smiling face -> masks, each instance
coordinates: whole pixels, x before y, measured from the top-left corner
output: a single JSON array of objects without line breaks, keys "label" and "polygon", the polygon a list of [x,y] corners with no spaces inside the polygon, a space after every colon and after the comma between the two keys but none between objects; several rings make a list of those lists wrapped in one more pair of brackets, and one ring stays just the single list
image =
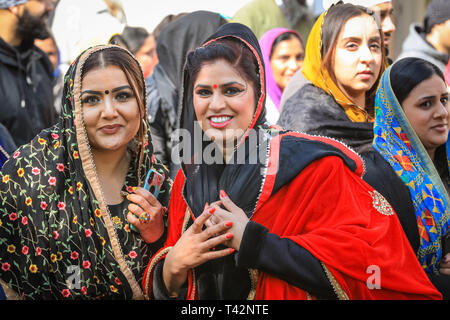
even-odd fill
[{"label": "smiling face", "polygon": [[304,51],[300,42],[294,35],[291,39],[286,40],[282,41],[276,45],[273,52],[270,60],[271,68],[273,75],[275,81],[282,91],[283,91],[296,71],[301,68],[304,58]]},{"label": "smiling face", "polygon": [[114,151],[121,149],[126,150],[127,145],[137,133],[140,125],[140,115],[137,100],[129,83],[123,71],[118,66],[110,65],[104,68],[98,68],[92,69],[86,73],[82,81],[81,95],[83,118],[84,124],[86,129],[90,145],[93,150],[103,152]]},{"label": "smiling face", "polygon": [[237,69],[224,60],[220,59],[213,62],[204,64],[201,68],[194,82],[193,97],[193,102],[196,116],[203,130],[212,140],[225,142],[237,137],[244,133],[251,123],[255,109],[255,100],[254,87],[253,83],[243,78]]},{"label": "smiling face", "polygon": [[359,105],[365,104],[357,101],[364,101],[366,92],[374,85],[380,73],[382,60],[381,41],[380,33],[374,19],[366,14],[349,19],[345,24],[337,38],[332,67],[333,71],[338,87],[355,103]]},{"label": "smiling face", "polygon": [[448,138],[450,117],[449,119],[450,106],[448,100],[448,95],[447,88],[443,80],[438,75],[433,75],[432,77],[423,81],[413,89],[407,97],[403,101],[402,106],[403,110],[413,129],[433,160],[436,148],[445,143]]}]

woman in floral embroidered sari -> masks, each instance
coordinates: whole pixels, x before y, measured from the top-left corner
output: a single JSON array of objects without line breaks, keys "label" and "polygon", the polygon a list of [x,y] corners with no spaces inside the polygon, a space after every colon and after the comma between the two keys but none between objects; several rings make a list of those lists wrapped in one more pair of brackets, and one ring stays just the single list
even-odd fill
[{"label": "woman in floral embroidered sari", "polygon": [[[163,174],[167,173],[153,156],[150,133],[147,127],[145,84],[142,72],[137,61],[127,50],[114,46],[98,46],[86,50],[71,66],[65,77],[62,113],[58,124],[43,131],[29,143],[19,148],[2,169],[0,187],[0,276],[2,283],[15,291],[24,299],[140,299],[145,298],[139,285],[142,278],[143,268],[164,237],[164,200],[169,193],[170,183],[168,179],[163,185],[158,200],[141,187],[147,171],[151,168]],[[150,221],[138,220],[134,215],[150,217]],[[130,230],[131,222],[139,232]]]},{"label": "woman in floral embroidered sari", "polygon": [[361,154],[366,163],[367,171],[363,178],[386,198],[393,207],[418,259],[431,281],[446,299],[450,299],[450,248],[444,251],[442,239],[449,232],[450,224],[449,197],[450,181],[448,156],[450,143],[448,138],[450,119],[450,108],[447,89],[442,72],[434,65],[422,59],[416,58],[406,58],[398,61],[388,68],[383,75],[376,99],[376,116],[374,128],[375,136],[372,149]]}]

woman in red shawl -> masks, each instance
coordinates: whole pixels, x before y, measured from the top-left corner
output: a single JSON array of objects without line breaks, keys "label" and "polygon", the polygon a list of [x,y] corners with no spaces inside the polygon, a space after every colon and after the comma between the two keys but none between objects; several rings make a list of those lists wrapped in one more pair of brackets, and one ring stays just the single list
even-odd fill
[{"label": "woman in red shawl", "polygon": [[248,27],[231,23],[223,25],[203,46],[188,54],[183,81],[183,98],[180,112],[179,151],[181,167],[173,184],[166,244],[151,260],[144,275],[143,288],[147,295],[154,298],[205,299],[307,299],[311,298],[340,299],[441,299],[440,295],[429,281],[414,254],[391,207],[382,196],[360,179],[365,167],[358,155],[338,142],[326,138],[291,132],[268,126],[265,120],[265,88],[264,67],[257,39]]}]

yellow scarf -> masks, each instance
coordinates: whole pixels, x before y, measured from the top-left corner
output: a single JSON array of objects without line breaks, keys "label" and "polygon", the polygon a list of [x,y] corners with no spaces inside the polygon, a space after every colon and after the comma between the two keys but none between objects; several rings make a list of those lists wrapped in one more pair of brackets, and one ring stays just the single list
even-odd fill
[{"label": "yellow scarf", "polygon": [[349,118],[353,122],[364,122],[369,121],[373,122],[373,118],[364,110],[353,103],[338,87],[334,82],[325,68],[322,68],[321,45],[321,35],[323,22],[326,12],[323,12],[315,23],[308,37],[306,48],[306,54],[302,68],[302,72],[306,79],[312,82],[313,85],[320,88],[329,94],[333,96],[336,101],[344,110]]}]

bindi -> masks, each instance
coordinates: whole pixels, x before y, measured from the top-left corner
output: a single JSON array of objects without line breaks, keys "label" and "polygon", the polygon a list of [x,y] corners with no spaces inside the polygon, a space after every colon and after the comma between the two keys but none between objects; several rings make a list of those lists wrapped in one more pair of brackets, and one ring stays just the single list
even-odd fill
[{"label": "bindi", "polygon": [[213,84],[213,88],[216,89],[218,88],[217,84]]},{"label": "bindi", "polygon": [[105,94],[107,95],[111,92],[109,90],[105,90]]}]

